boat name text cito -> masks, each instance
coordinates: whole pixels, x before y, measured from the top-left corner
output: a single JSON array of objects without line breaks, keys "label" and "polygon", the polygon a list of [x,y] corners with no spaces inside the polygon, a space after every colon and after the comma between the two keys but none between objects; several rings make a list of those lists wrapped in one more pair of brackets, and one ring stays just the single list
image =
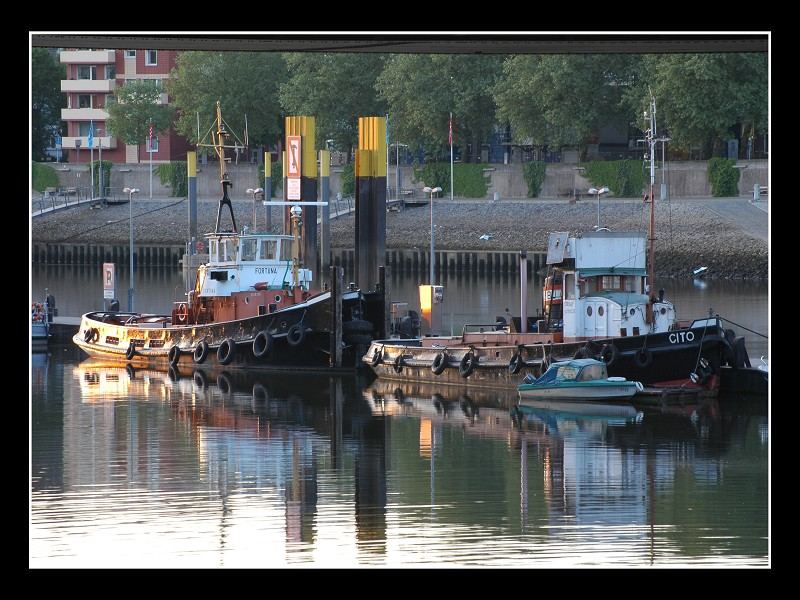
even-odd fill
[{"label": "boat name text cito", "polygon": [[277,274],[278,272],[277,267],[256,267],[255,270],[256,274]]},{"label": "boat name text cito", "polygon": [[669,341],[673,344],[686,342],[690,342],[694,341],[695,337],[694,333],[691,331],[682,331],[678,332],[669,334]]}]

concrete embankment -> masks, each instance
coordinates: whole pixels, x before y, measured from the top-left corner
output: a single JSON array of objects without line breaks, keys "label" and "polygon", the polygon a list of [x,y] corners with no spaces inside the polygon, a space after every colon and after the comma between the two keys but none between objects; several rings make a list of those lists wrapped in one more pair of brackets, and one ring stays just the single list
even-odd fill
[{"label": "concrete embankment", "polygon": [[[685,276],[697,266],[708,266],[711,277],[762,279],[768,275],[767,214],[744,199],[682,199],[656,203],[656,271],[663,276]],[[598,221],[595,200],[582,200],[571,204],[562,200],[530,199],[526,200],[436,200],[434,205],[435,245],[437,251],[507,252],[514,253],[524,250],[533,253],[546,251],[548,235],[552,231],[589,232]],[[32,222],[32,240],[40,254],[33,259],[42,261],[43,248],[48,246],[105,244],[127,247],[129,239],[129,206],[120,205],[99,209],[81,206],[34,218]],[[182,246],[187,238],[187,202],[174,199],[135,202],[133,209],[134,239],[137,246]],[[430,209],[426,206],[387,213],[386,250],[399,249],[426,252],[430,244]],[[601,224],[613,231],[647,231],[650,207],[639,200],[601,199]],[[352,214],[333,221],[331,228],[333,249],[353,248],[354,218]],[[198,231],[213,231],[217,215],[217,201],[198,202]],[[233,200],[238,227],[252,224],[252,200]],[[280,217],[278,209],[273,209],[273,231],[278,232]],[[264,207],[258,206],[259,231],[265,224]],[[225,208],[222,219],[222,229],[230,229],[230,218]],[[486,233],[491,239],[480,239]]]}]

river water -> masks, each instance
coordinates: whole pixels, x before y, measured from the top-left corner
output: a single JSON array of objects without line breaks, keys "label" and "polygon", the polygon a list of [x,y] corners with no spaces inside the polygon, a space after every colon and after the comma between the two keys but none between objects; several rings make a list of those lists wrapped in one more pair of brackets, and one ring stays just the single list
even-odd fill
[{"label": "river water", "polygon": [[[30,563],[32,567],[227,567],[479,566],[484,567],[769,567],[769,426],[767,401],[732,397],[692,404],[527,412],[520,419],[512,414],[513,394],[387,385],[362,378],[295,377],[212,370],[169,373],[95,365],[70,346],[51,346],[48,352],[32,355]],[[753,330],[767,333],[768,298],[764,284],[711,281],[702,289],[691,282],[661,282],[684,319],[714,311]],[[455,328],[509,311],[518,315],[519,289],[514,278],[452,277],[445,282],[445,320]],[[60,315],[75,315],[103,305],[99,269],[33,267],[33,291],[48,289],[55,295]],[[185,283],[180,270],[144,272],[136,282],[136,309],[162,312],[182,293]],[[393,300],[406,299],[414,309],[415,281],[391,278]],[[766,354],[766,343],[747,333],[751,358]],[[125,299],[127,284],[121,272],[118,297]],[[541,282],[535,281],[530,294],[539,294]]]}]

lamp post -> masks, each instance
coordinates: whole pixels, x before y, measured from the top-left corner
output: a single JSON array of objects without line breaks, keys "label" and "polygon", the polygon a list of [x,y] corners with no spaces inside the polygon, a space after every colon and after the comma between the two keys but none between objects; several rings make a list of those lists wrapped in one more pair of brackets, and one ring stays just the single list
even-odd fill
[{"label": "lamp post", "polygon": [[132,195],[141,191],[137,188],[133,188],[127,187],[122,190],[129,195],[129,216],[130,238],[129,256],[130,260],[130,276],[128,295],[128,311],[133,313],[133,304],[134,286],[133,282],[134,278],[134,267],[133,250],[134,252],[133,239],[132,212]]},{"label": "lamp post", "polygon": [[396,147],[396,196],[399,200],[400,196],[399,183],[400,180],[399,175],[399,151],[400,147],[408,148],[408,145],[402,143],[396,142],[391,145]]},{"label": "lamp post", "polygon": [[246,193],[253,195],[253,232],[255,232],[257,224],[257,202],[256,198],[258,194],[263,194],[264,190],[263,188],[247,188]]},{"label": "lamp post", "polygon": [[609,192],[609,187],[604,186],[598,189],[593,187],[588,190],[588,194],[595,194],[597,197],[597,224],[594,228],[599,231],[601,227],[600,222],[600,195],[604,194]]},{"label": "lamp post", "polygon": [[430,277],[429,281],[430,285],[434,285],[434,231],[433,208],[433,194],[442,191],[442,187],[431,188],[427,186],[423,188],[423,192],[430,193],[430,227],[431,237],[430,260]]}]

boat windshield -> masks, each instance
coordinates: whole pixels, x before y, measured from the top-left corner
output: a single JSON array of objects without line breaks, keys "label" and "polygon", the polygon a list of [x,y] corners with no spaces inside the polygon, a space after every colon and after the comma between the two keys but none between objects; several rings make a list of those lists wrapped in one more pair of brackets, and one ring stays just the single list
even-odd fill
[{"label": "boat windshield", "polygon": [[544,384],[555,383],[563,381],[574,381],[578,374],[578,369],[569,365],[553,365],[539,378],[534,382],[537,384]]}]

